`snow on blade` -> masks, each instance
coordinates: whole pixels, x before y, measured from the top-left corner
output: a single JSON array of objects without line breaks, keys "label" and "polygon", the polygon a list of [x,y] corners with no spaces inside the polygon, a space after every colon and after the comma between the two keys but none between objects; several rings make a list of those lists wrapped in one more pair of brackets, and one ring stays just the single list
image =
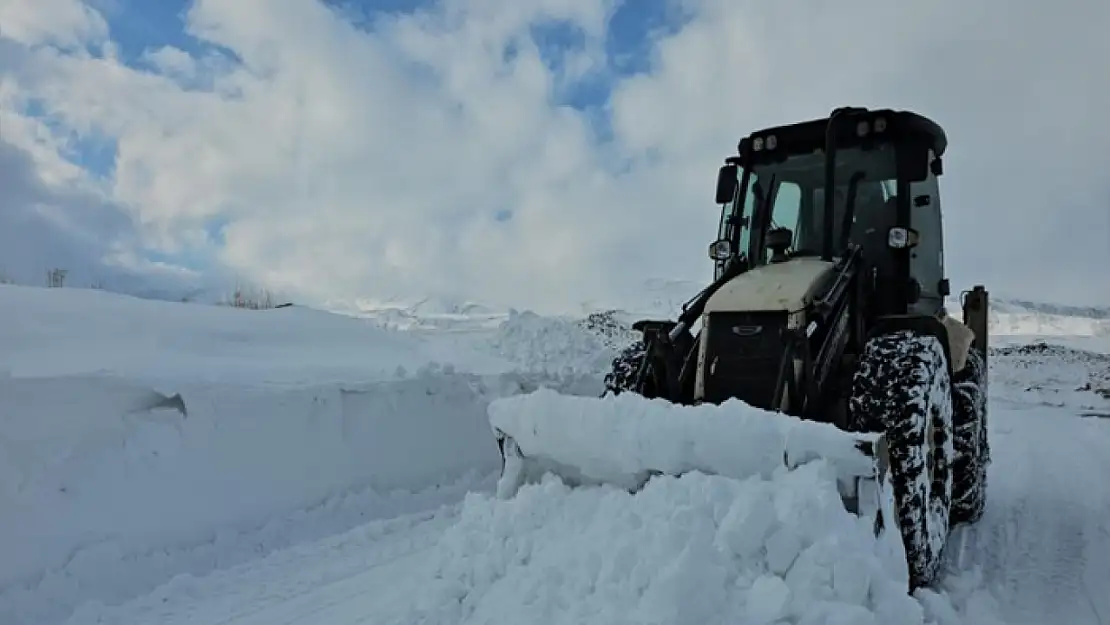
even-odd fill
[{"label": "snow on blade", "polygon": [[[488,406],[490,426],[510,437],[524,457],[574,482],[611,484],[634,489],[655,473],[677,475],[696,470],[739,479],[755,475],[767,476],[784,465],[795,466],[818,457],[831,462],[843,478],[872,476],[874,472],[874,460],[859,449],[858,441],[876,442],[877,435],[849,434],[832,426],[755,408],[736,399],[717,405],[681,406],[628,393],[603,399],[562,395],[547,388],[530,394],[497,399]],[[501,496],[511,496],[522,481],[534,477],[527,474],[513,475],[514,466],[508,466],[499,486]]]}]

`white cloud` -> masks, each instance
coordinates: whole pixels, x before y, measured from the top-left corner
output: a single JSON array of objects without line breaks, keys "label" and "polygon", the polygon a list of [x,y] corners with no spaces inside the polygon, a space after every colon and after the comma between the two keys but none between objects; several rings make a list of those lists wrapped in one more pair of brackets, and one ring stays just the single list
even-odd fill
[{"label": "white cloud", "polygon": [[107,25],[99,13],[87,5],[74,0],[5,0],[0,5],[0,36],[28,45],[50,44],[69,49],[75,48],[91,40],[103,40],[107,34]]},{"label": "white cloud", "polygon": [[[3,252],[0,277],[22,283],[45,284],[47,271],[58,268],[67,270],[66,284],[83,287],[99,284],[111,288],[163,296],[173,293],[186,293],[200,288],[202,281],[190,272],[161,266],[135,257],[136,235],[129,215],[96,188],[85,184],[74,167],[58,158],[49,139],[34,136],[38,129],[0,114],[5,135],[0,141],[0,248]],[[18,147],[9,137],[21,138],[28,148]]]},{"label": "white cloud", "polygon": [[[1102,172],[1110,138],[1102,113],[1110,108],[1110,86],[1098,79],[1100,61],[1110,57],[1110,7],[1093,0],[1071,4],[1069,13],[1032,0],[992,3],[991,12],[952,0],[912,4],[859,0],[812,6],[710,0],[682,3],[690,21],[676,33],[654,40],[651,71],[611,82],[612,142],[600,143],[586,114],[558,105],[558,96],[578,80],[608,76],[603,50],[613,2],[577,0],[448,0],[430,10],[376,20],[368,33],[311,0],[197,1],[188,12],[189,33],[233,52],[242,63],[210,54],[192,60],[155,42],[147,59],[167,75],[122,67],[115,59],[26,47],[0,70],[3,112],[15,119],[14,100],[33,96],[78,134],[98,131],[117,140],[118,156],[107,200],[134,215],[140,240],[167,250],[217,253],[229,270],[312,298],[443,294],[521,306],[566,307],[657,276],[705,279],[712,270],[703,250],[717,228],[711,197],[716,168],[744,133],[760,126],[818,117],[843,104],[909,107],[934,117],[949,130],[950,150],[944,185],[950,274],[957,289],[984,280],[991,288],[1033,298],[1110,303],[1110,189]],[[106,36],[99,14],[72,1],[19,5],[18,42],[97,42]],[[531,38],[529,29],[554,22],[579,30],[585,42],[552,71]],[[209,238],[204,223],[215,218],[226,223],[223,248]],[[494,218],[501,209],[514,213],[507,223]]]},{"label": "white cloud", "polygon": [[192,56],[180,49],[170,46],[165,46],[155,49],[147,50],[143,58],[163,74],[179,79],[187,81],[193,78],[197,70],[197,65]]}]

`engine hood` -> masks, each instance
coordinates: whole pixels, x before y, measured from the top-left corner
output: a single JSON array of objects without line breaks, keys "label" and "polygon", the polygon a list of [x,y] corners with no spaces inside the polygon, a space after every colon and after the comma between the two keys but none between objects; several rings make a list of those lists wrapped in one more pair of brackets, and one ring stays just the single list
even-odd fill
[{"label": "engine hood", "polygon": [[706,304],[704,313],[747,311],[780,311],[793,312],[801,309],[810,303],[820,288],[831,275],[835,263],[812,257],[802,257],[779,263],[764,265],[736,276],[713,294]]}]

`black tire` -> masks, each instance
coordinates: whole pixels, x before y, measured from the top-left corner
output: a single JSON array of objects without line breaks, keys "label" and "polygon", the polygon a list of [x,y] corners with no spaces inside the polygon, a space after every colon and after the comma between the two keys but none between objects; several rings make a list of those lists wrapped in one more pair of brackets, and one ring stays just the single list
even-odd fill
[{"label": "black tire", "polygon": [[953,428],[952,421],[953,402],[951,378],[941,342],[937,338],[904,330],[874,337],[866,343],[854,376],[849,408],[852,423],[868,430],[884,432],[888,440],[890,481],[892,485],[895,511],[907,558],[910,590],[932,584],[936,579],[949,533],[950,504],[952,493]]},{"label": "black tire", "polygon": [[613,359],[610,372],[606,374],[604,381],[606,394],[618,395],[623,392],[637,392],[635,382],[639,371],[646,357],[646,347],[643,339],[639,339],[625,348]]},{"label": "black tire", "polygon": [[987,436],[987,398],[985,362],[977,350],[970,349],[965,367],[953,375],[954,389],[953,433],[955,454],[953,469],[952,523],[976,523],[982,516],[986,505],[987,471],[990,460],[989,442]]}]

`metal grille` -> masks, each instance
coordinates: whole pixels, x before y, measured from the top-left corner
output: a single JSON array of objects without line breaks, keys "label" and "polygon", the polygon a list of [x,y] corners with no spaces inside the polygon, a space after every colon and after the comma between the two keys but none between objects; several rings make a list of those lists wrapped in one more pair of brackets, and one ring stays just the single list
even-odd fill
[{"label": "metal grille", "polygon": [[787,323],[787,313],[779,311],[770,312],[712,313],[709,318],[704,393],[706,402],[719,403],[731,398],[738,398],[754,406],[770,409],[784,349],[783,331]]}]

